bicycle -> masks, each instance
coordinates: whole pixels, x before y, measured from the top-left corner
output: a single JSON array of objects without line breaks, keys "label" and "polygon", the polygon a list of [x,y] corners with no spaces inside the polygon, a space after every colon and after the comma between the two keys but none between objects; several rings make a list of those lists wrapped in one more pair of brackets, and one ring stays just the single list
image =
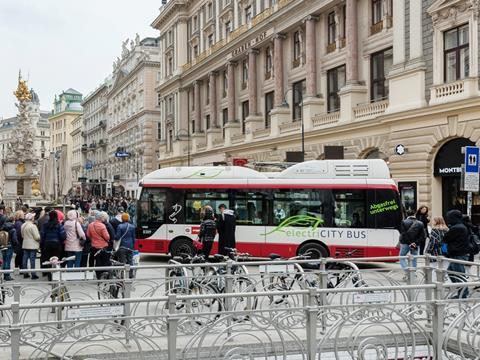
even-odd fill
[{"label": "bicycle", "polygon": [[[52,283],[52,290],[50,296],[52,303],[57,302],[70,302],[71,298],[67,288],[62,281],[60,274],[61,265],[67,262],[75,259],[75,256],[66,257],[61,260],[56,256],[52,256],[49,260],[42,263],[42,265],[48,266],[49,265],[53,267],[56,271],[51,276],[52,281],[57,281],[57,283]],[[57,315],[58,319],[61,319],[61,313],[64,308],[62,307],[57,307]],[[52,308],[51,313],[55,313],[55,308]],[[53,278],[58,274],[58,280]]]},{"label": "bicycle", "polygon": [[95,258],[104,253],[107,257],[107,262],[106,266],[111,267],[117,267],[116,269],[99,271],[97,273],[97,278],[98,282],[97,287],[97,292],[99,300],[104,299],[118,299],[120,293],[122,294],[125,287],[124,281],[125,277],[124,268],[125,264],[118,261],[114,259],[115,252],[104,249],[99,249],[94,255]]}]

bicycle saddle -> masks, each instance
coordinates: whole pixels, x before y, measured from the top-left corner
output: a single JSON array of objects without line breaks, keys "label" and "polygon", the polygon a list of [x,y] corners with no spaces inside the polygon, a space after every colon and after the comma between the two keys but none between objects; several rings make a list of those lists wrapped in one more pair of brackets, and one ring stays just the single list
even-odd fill
[{"label": "bicycle saddle", "polygon": [[223,255],[219,254],[215,254],[213,257],[213,262],[218,263],[225,261],[225,257]]},{"label": "bicycle saddle", "polygon": [[269,256],[271,260],[281,259],[282,257],[278,254],[274,253],[270,253]]}]

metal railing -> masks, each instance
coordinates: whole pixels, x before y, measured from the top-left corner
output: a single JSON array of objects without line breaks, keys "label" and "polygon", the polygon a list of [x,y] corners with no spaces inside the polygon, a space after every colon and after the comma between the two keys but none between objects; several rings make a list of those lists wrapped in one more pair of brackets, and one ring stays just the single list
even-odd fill
[{"label": "metal railing", "polygon": [[[23,359],[131,358],[180,359],[326,359],[330,358],[345,359],[475,359],[480,352],[479,330],[480,324],[480,264],[434,257],[418,257],[420,265],[413,269],[413,257],[408,256],[409,266],[405,272],[397,266],[358,269],[350,264],[350,259],[332,259],[289,261],[259,261],[198,264],[173,264],[130,267],[109,267],[90,269],[43,269],[36,272],[52,272],[56,274],[52,282],[19,280],[26,271],[17,269],[9,271],[15,280],[0,285],[4,305],[0,305],[0,358]],[[447,260],[470,267],[467,282],[449,282],[456,274],[445,269]],[[116,272],[114,277],[104,280],[93,280],[93,271]],[[356,263],[371,261],[393,261],[391,257],[353,259]],[[466,298],[455,298],[463,288],[469,290]],[[130,278],[130,270],[136,271],[136,278]],[[116,296],[112,297],[112,287],[117,288]]]}]

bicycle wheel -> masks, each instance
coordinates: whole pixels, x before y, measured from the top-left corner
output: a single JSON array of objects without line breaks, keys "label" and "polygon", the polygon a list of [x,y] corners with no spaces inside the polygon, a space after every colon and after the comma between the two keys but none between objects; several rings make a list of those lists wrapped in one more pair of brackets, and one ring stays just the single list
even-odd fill
[{"label": "bicycle wheel", "polygon": [[110,288],[112,284],[112,277],[110,273],[108,272],[103,272],[100,276],[99,281],[97,285],[97,290],[98,298],[99,300],[106,299],[111,299],[111,292]]}]

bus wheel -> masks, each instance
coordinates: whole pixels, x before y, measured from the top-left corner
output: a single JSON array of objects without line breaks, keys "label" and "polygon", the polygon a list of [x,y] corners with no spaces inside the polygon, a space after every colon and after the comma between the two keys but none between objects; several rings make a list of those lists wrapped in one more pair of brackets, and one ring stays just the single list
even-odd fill
[{"label": "bus wheel", "polygon": [[322,245],[316,242],[311,242],[309,243],[304,244],[299,248],[298,253],[299,255],[308,254],[314,259],[324,258],[328,257],[328,252],[326,248]]},{"label": "bus wheel", "polygon": [[170,248],[170,252],[172,256],[179,256],[182,254],[187,254],[193,257],[194,251],[191,240],[186,238],[180,238],[175,240],[174,241]]}]

